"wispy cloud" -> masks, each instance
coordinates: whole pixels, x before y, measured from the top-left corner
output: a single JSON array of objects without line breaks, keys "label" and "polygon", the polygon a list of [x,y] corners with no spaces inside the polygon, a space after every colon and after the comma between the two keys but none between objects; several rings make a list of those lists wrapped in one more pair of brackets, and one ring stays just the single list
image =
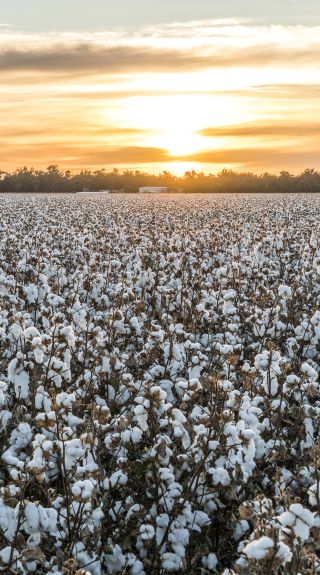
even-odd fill
[{"label": "wispy cloud", "polygon": [[319,67],[317,56],[320,49],[320,27],[309,28],[301,27],[265,27],[228,24],[218,26],[214,23],[202,22],[192,25],[178,25],[152,30],[148,29],[131,35],[120,32],[107,33],[46,35],[38,34],[4,33],[0,41],[0,71],[24,71],[77,74],[81,72],[85,74],[109,73],[183,71],[204,69],[267,66],[280,67],[284,65],[291,67],[310,64]]},{"label": "wispy cloud", "polygon": [[270,138],[281,137],[298,137],[300,138],[312,136],[320,136],[320,122],[281,123],[282,122],[265,124],[260,122],[255,123],[250,123],[242,125],[237,125],[214,127],[206,128],[200,131],[201,135],[209,137],[238,137],[243,138],[252,137],[257,138],[266,137]]},{"label": "wispy cloud", "polygon": [[260,149],[255,147],[253,148],[239,148],[229,149],[209,150],[183,157],[183,161],[188,161],[196,163],[241,166],[248,168],[261,170],[265,167],[276,169],[280,169],[287,166],[294,167],[295,170],[317,165],[319,161],[319,156],[316,150],[303,150],[295,148],[290,149],[268,148]]}]

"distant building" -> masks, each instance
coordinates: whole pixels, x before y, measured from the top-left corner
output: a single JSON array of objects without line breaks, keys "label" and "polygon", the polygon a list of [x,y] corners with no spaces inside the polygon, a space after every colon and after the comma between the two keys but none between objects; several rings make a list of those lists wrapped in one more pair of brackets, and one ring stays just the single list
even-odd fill
[{"label": "distant building", "polygon": [[140,187],[139,189],[139,193],[163,193],[167,192],[168,187]]},{"label": "distant building", "polygon": [[99,190],[99,193],[111,193],[111,190],[109,189],[103,189]]}]

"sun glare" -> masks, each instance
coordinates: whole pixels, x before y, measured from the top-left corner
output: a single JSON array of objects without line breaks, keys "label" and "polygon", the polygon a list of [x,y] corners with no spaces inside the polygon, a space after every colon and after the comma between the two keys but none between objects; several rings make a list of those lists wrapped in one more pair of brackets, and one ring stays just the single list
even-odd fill
[{"label": "sun glare", "polygon": [[[239,121],[239,112],[236,108],[235,103],[232,99],[203,95],[195,95],[183,94],[181,95],[142,96],[128,98],[125,103],[118,111],[119,117],[118,121],[125,125],[142,130],[137,145],[156,147],[166,150],[172,157],[196,153],[208,147],[208,138],[201,135],[200,131],[209,125],[221,126]],[[221,144],[221,140],[212,138],[209,143],[211,149]]]}]

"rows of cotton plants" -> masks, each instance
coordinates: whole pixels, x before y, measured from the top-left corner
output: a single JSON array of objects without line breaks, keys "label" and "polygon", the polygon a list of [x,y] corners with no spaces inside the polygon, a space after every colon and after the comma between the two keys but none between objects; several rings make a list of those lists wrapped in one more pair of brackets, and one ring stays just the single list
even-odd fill
[{"label": "rows of cotton plants", "polygon": [[320,366],[320,196],[314,195],[211,195],[112,195],[91,197],[59,196],[1,196],[0,205],[0,572],[13,574],[100,575],[106,574],[153,575],[171,573],[241,575],[291,575],[320,573],[320,454],[319,437],[320,401],[318,377]]}]

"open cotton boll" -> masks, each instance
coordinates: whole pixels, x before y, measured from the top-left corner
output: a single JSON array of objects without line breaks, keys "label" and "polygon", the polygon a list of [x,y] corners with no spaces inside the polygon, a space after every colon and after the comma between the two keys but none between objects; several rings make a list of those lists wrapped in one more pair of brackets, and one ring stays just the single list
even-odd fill
[{"label": "open cotton boll", "polygon": [[39,531],[40,519],[39,517],[38,506],[32,502],[29,502],[25,507],[25,520],[26,522],[25,529],[28,534],[35,533]]},{"label": "open cotton boll", "polygon": [[301,367],[301,372],[309,378],[310,378],[310,380],[314,382],[315,381],[318,379],[318,375],[317,371],[310,366],[307,362],[304,362]]},{"label": "open cotton boll", "polygon": [[202,566],[210,571],[215,571],[216,568],[218,564],[218,560],[216,554],[214,553],[209,553],[208,555],[203,557],[202,560]]},{"label": "open cotton boll", "polygon": [[319,505],[320,499],[320,483],[318,482],[316,483],[315,483],[308,489],[309,497],[309,502],[311,506],[316,507]]},{"label": "open cotton boll", "polygon": [[178,571],[181,567],[182,563],[181,556],[180,558],[177,554],[170,552],[165,552],[162,556],[162,563],[163,569],[164,569],[169,572],[173,572]]},{"label": "open cotton boll", "polygon": [[260,560],[266,558],[266,557],[274,547],[274,543],[272,539],[266,536],[263,536],[258,539],[252,541],[245,546],[242,552],[250,559]]},{"label": "open cotton boll", "polygon": [[286,285],[280,285],[278,289],[278,293],[280,297],[291,298],[292,295],[292,291],[290,287]]},{"label": "open cotton boll", "polygon": [[210,467],[209,472],[212,477],[212,481],[214,485],[219,485],[226,486],[230,484],[231,480],[227,470],[221,467],[217,467],[215,468],[211,468]]},{"label": "open cotton boll", "polygon": [[40,336],[40,333],[38,329],[33,326],[30,326],[23,331],[23,336],[27,339],[32,339]]},{"label": "open cotton boll", "polygon": [[148,541],[154,538],[155,534],[155,530],[153,526],[149,524],[142,524],[139,531],[141,539],[144,541]]},{"label": "open cotton boll", "polygon": [[87,500],[91,499],[94,489],[94,484],[89,480],[84,480],[80,481],[79,479],[72,487],[72,493],[80,500],[86,501]]},{"label": "open cotton boll", "polygon": [[58,307],[60,305],[64,303],[64,299],[62,297],[52,293],[49,293],[47,296],[47,300],[50,305],[54,307]]},{"label": "open cotton boll", "polygon": [[314,525],[315,521],[314,514],[300,504],[296,503],[290,506],[288,511],[285,512],[278,517],[278,519],[283,526],[288,526],[292,528],[296,536],[300,538],[303,541],[307,540],[310,534],[310,530]]},{"label": "open cotton boll", "polygon": [[0,405],[3,405],[5,401],[5,393],[7,390],[8,386],[6,382],[0,381]]},{"label": "open cotton boll", "polygon": [[23,399],[27,399],[29,395],[29,385],[30,379],[29,374],[25,371],[21,362],[17,357],[11,360],[8,366],[8,378],[10,382],[14,385],[14,389],[16,397]]},{"label": "open cotton boll", "polygon": [[67,341],[69,346],[72,347],[75,345],[76,338],[74,332],[74,331],[72,326],[66,326],[60,329],[60,334],[62,334],[65,338]]}]

